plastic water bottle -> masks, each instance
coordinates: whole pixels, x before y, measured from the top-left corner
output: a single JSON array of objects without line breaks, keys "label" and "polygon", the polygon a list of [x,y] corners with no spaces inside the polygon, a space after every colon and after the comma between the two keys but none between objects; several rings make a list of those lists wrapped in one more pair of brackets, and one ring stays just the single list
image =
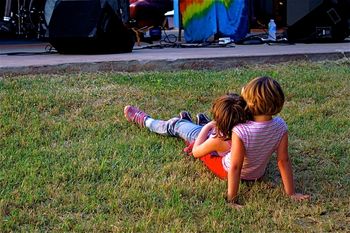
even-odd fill
[{"label": "plastic water bottle", "polygon": [[275,25],[274,19],[271,19],[268,25],[268,39],[272,41],[275,41],[276,39],[276,23]]}]

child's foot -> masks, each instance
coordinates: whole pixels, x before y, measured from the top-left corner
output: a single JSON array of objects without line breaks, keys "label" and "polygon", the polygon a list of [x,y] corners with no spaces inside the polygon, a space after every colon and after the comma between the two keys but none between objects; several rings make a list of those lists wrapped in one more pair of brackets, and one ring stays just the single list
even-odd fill
[{"label": "child's foot", "polygon": [[180,119],[184,119],[189,121],[192,122],[192,118],[189,112],[185,111],[181,111],[179,115],[180,117]]},{"label": "child's foot", "polygon": [[205,114],[204,113],[200,113],[196,115],[196,124],[203,126],[210,122],[211,121],[209,117]]},{"label": "child's foot", "polygon": [[146,118],[150,116],[146,113],[133,106],[127,105],[124,109],[124,115],[128,121],[133,122],[137,124],[142,127],[145,127],[145,125],[144,123]]}]

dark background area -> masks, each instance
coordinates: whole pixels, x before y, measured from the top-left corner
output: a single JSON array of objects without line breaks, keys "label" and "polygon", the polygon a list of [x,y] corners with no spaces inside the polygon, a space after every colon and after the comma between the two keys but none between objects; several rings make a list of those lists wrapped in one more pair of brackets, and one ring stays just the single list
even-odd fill
[{"label": "dark background area", "polygon": [[[278,27],[286,27],[286,16],[287,12],[286,7],[286,0],[248,0],[249,7],[250,19],[250,28],[266,28],[268,23],[271,18],[274,18]],[[25,0],[19,1],[20,5],[18,6],[18,0],[12,0],[11,9],[13,13],[12,20],[19,22],[18,15],[19,14],[25,15],[23,24],[28,24],[24,25],[27,31],[25,32],[19,28],[16,24],[8,25],[11,27],[10,30],[15,31],[17,35],[26,34],[25,37],[31,37],[35,35],[39,29],[38,24],[41,23],[45,23],[39,14],[44,12],[45,0]],[[0,22],[2,21],[5,13],[5,8],[6,0],[0,0]],[[172,5],[172,0],[162,0],[159,6],[167,6],[167,10],[169,10],[169,5]],[[29,12],[29,5],[36,10]],[[132,0],[128,2],[130,2],[131,4],[136,1]],[[138,15],[142,14],[142,12],[138,12]],[[135,9],[131,8],[131,12]],[[126,2],[128,1],[118,1],[121,2]],[[157,0],[152,1],[157,2]]]},{"label": "dark background area", "polygon": [[[261,29],[266,31],[270,19],[274,19],[279,30],[286,31],[292,28],[291,33],[302,39],[307,38],[315,39],[315,37],[323,39],[331,40],[335,38],[337,41],[350,33],[350,0],[251,0],[247,0],[249,11],[249,30]],[[10,37],[29,38],[45,38],[46,26],[45,21],[43,16],[46,0],[12,0],[11,9],[13,13],[12,18],[12,23],[3,21],[5,9],[6,0],[0,0],[0,38]],[[123,5],[122,9],[129,9],[130,15],[138,18],[133,25],[130,21],[129,27],[141,28],[146,25],[160,26],[162,24],[154,25],[154,21],[163,22],[164,12],[168,11],[172,9],[173,0],[150,0],[140,1],[136,7],[137,0],[115,0],[116,4]],[[328,14],[329,9],[334,7],[337,11],[332,15]],[[321,8],[316,15],[311,12],[317,8]],[[298,33],[303,30],[302,34]],[[126,19],[123,19],[124,24]]]}]

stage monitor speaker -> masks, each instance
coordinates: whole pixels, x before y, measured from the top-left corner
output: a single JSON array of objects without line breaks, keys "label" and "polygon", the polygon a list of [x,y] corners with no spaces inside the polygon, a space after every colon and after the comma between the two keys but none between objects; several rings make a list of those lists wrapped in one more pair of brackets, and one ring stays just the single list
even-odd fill
[{"label": "stage monitor speaker", "polygon": [[[321,4],[315,7],[310,5],[310,10],[312,7],[312,10],[287,28],[287,37],[290,42],[303,42],[307,43],[318,42],[339,42],[344,40],[350,33],[350,12],[349,14],[350,5],[349,0],[324,0]],[[292,13],[288,13],[289,16]]]},{"label": "stage monitor speaker", "polygon": [[[48,25],[48,40],[59,53],[68,54],[89,54],[118,53],[131,52],[134,44],[134,34],[125,25],[122,19],[126,17],[121,12],[128,12],[128,8],[123,11],[118,4],[115,4],[117,0],[50,0],[53,7],[51,14],[45,14]],[[50,8],[45,5],[45,10]]]},{"label": "stage monitor speaker", "polygon": [[286,18],[287,26],[291,26],[292,25],[302,18],[308,14],[314,9],[320,5],[322,4],[323,0],[288,0],[286,1],[287,7],[287,13]]}]

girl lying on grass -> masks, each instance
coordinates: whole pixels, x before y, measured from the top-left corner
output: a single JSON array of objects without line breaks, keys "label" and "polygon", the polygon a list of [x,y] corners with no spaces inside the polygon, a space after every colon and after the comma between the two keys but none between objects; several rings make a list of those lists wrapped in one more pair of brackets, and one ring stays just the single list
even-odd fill
[{"label": "girl lying on grass", "polygon": [[[285,192],[294,200],[302,200],[309,199],[309,195],[300,194],[295,192],[292,168],[288,153],[288,133],[287,126],[283,119],[279,117],[272,118],[281,111],[285,100],[283,91],[278,82],[268,77],[258,77],[247,84],[242,90],[242,97],[232,94],[220,97],[215,101],[212,108],[213,120],[204,126],[192,123],[187,114],[182,114],[178,117],[165,121],[152,119],[149,115],[133,106],[125,106],[124,111],[125,117],[130,121],[138,124],[142,127],[147,127],[153,132],[164,135],[168,135],[183,138],[186,142],[194,143],[192,151],[194,157],[200,158],[211,171],[221,179],[228,179],[227,201],[235,208],[241,208],[237,201],[240,180],[259,180],[264,174],[273,151],[277,153],[278,167],[280,171]],[[249,119],[252,114],[252,120]]]},{"label": "girl lying on grass", "polygon": [[244,110],[246,103],[238,94],[227,94],[216,99],[213,104],[211,110],[213,117],[213,121],[208,122],[209,119],[204,115],[200,114],[197,115],[197,124],[193,123],[190,114],[187,112],[181,112],[178,117],[172,118],[166,121],[153,119],[149,115],[135,107],[131,106],[126,106],[124,109],[124,114],[128,121],[135,122],[140,126],[149,128],[150,131],[163,135],[177,137],[184,139],[189,146],[186,148],[186,152],[190,153],[196,158],[200,158],[211,171],[220,178],[223,179],[227,178],[227,173],[224,169],[221,162],[224,156],[230,153],[231,147],[231,136],[233,127],[240,123],[246,122],[247,117]]}]

